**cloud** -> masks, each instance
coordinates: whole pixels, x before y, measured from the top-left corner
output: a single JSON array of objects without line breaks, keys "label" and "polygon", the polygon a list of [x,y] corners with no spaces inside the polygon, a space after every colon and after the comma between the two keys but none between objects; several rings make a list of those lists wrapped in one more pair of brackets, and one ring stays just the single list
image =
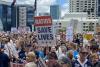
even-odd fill
[{"label": "cloud", "polygon": [[[56,0],[37,0],[37,6],[38,4],[37,11],[40,12],[49,12],[50,6],[51,5],[56,3]],[[34,1],[36,0],[16,0],[17,2],[15,3],[20,4],[27,4],[34,5]],[[3,0],[6,1],[13,2],[13,0]]]},{"label": "cloud", "polygon": [[[41,13],[44,12],[42,13],[46,12],[50,12],[50,5],[57,4],[57,0],[37,0],[38,1],[37,6],[38,4],[37,8],[37,12],[40,13]],[[63,17],[65,14],[66,13],[67,13],[69,8],[68,7],[68,2],[67,1],[69,0],[65,1],[65,3],[64,4],[60,4],[62,5],[61,9],[61,13]],[[34,1],[36,0],[15,0],[17,1],[17,4],[27,4],[34,5]],[[2,0],[5,1],[13,2],[13,0]]]},{"label": "cloud", "polygon": [[50,8],[50,5],[52,5],[56,3],[56,0],[40,0],[38,1],[38,5],[37,9],[38,13],[45,12],[49,12]]},{"label": "cloud", "polygon": [[69,7],[68,3],[64,3],[62,6],[62,7],[61,11],[62,9],[61,13],[62,17],[68,12],[69,12]]}]

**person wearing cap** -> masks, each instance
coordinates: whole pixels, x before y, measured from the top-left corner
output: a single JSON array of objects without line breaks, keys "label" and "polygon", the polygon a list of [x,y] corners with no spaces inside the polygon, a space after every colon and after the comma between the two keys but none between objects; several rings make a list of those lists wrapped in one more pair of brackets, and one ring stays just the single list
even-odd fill
[{"label": "person wearing cap", "polygon": [[26,59],[27,59],[27,63],[28,62],[25,66],[26,67],[37,67],[37,65],[35,63],[36,57],[34,52],[29,52]]},{"label": "person wearing cap", "polygon": [[0,67],[9,67],[10,59],[7,55],[7,54],[4,53],[4,45],[0,44]]},{"label": "person wearing cap", "polygon": [[73,62],[72,67],[92,67],[92,63],[87,59],[88,53],[88,49],[82,47],[79,52],[79,56],[78,59],[77,59],[74,61]]}]

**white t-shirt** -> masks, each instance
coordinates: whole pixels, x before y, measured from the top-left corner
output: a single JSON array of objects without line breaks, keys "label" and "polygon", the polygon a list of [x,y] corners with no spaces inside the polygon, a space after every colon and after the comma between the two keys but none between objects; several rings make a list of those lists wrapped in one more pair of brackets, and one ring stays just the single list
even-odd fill
[{"label": "white t-shirt", "polygon": [[25,67],[37,67],[37,66],[34,62],[30,62],[26,64]]}]

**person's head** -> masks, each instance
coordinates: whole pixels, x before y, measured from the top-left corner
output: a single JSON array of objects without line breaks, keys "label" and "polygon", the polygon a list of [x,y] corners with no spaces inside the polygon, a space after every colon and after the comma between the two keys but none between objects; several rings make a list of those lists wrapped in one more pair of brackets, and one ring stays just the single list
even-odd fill
[{"label": "person's head", "polygon": [[89,48],[91,49],[93,53],[96,53],[98,51],[99,47],[99,45],[93,45]]},{"label": "person's head", "polygon": [[51,52],[55,52],[56,50],[55,46],[51,47]]},{"label": "person's head", "polygon": [[65,57],[61,57],[63,58],[59,60],[59,64],[60,63],[62,67],[70,67],[70,61]]},{"label": "person's head", "polygon": [[66,46],[60,46],[61,48],[62,53],[66,53],[67,49]]},{"label": "person's head", "polygon": [[45,47],[44,50],[44,55],[48,55],[50,51],[50,48],[49,47]]},{"label": "person's head", "polygon": [[92,62],[94,64],[99,61],[99,55],[97,53],[93,53],[91,56]]},{"label": "person's head", "polygon": [[32,62],[35,61],[36,57],[34,52],[29,52],[26,58],[28,62]]},{"label": "person's head", "polygon": [[69,53],[67,54],[69,59],[72,60],[73,58],[73,51],[71,50],[67,52]]},{"label": "person's head", "polygon": [[79,52],[79,55],[80,59],[85,60],[87,58],[88,54],[88,49],[84,48],[81,48]]},{"label": "person's head", "polygon": [[57,60],[58,59],[56,53],[54,52],[50,52],[48,56],[49,59],[53,59]]}]

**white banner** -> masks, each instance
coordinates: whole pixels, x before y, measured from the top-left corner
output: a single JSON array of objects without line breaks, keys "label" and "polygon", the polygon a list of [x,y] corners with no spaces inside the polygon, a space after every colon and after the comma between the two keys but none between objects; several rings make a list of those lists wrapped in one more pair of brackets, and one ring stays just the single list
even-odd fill
[{"label": "white banner", "polygon": [[66,41],[71,41],[69,42],[73,41],[73,27],[69,26],[71,27],[67,27],[66,32]]}]

